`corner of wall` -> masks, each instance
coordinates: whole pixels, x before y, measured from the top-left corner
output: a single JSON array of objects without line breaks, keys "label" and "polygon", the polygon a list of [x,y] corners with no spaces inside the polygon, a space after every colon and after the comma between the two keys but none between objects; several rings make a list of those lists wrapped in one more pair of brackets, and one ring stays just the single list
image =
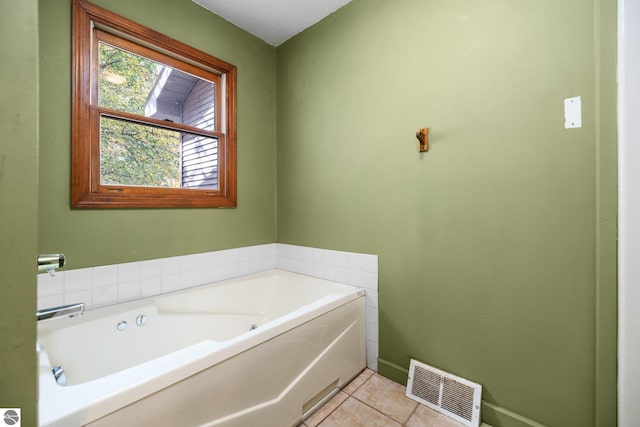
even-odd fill
[{"label": "corner of wall", "polygon": [[617,162],[616,75],[617,13],[616,2],[597,0],[595,6],[594,22],[596,63],[596,99],[595,104],[596,144],[596,246],[595,305],[596,309],[595,324],[595,351],[594,418],[596,427],[605,427],[617,424],[617,261],[617,220],[618,208],[617,185],[618,166]]}]

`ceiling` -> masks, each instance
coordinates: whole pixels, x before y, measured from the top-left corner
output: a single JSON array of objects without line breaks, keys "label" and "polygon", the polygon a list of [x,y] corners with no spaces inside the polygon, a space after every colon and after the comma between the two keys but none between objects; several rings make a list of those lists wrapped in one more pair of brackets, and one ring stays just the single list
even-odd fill
[{"label": "ceiling", "polygon": [[276,47],[350,2],[352,0],[192,0],[196,3],[270,44]]}]

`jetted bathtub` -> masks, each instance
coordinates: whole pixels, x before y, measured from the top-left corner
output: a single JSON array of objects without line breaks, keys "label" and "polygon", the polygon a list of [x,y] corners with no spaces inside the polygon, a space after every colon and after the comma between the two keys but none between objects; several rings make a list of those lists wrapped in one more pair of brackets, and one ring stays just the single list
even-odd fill
[{"label": "jetted bathtub", "polygon": [[[295,425],[366,367],[364,291],[359,288],[279,270],[266,272],[159,296],[89,311],[80,317],[38,323],[39,381],[39,421],[42,426],[262,426],[286,427]],[[52,373],[53,366],[63,366],[67,385],[58,385]]]}]

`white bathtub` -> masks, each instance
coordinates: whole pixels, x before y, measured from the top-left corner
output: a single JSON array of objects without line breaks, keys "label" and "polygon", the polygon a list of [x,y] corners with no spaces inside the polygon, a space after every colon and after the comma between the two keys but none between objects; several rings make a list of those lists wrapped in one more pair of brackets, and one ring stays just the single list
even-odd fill
[{"label": "white bathtub", "polygon": [[[364,304],[364,291],[354,287],[278,270],[266,272],[175,293],[89,311],[81,317],[38,323],[39,378],[39,421],[41,426],[112,426],[116,425],[141,426],[292,426],[366,367]],[[54,380],[52,369],[56,365],[64,366],[68,386],[60,386]],[[135,321],[141,314],[147,318],[145,324],[139,327]],[[127,328],[119,332],[117,324],[127,321]]]}]

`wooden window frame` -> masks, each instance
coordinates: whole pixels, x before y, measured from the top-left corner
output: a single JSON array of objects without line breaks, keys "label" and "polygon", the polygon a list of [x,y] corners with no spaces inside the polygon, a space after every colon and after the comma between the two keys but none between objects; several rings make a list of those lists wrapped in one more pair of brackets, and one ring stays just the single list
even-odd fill
[{"label": "wooden window frame", "polygon": [[[71,206],[75,208],[162,208],[207,207],[230,208],[237,205],[236,152],[236,88],[237,70],[235,66],[100,7],[81,0],[73,0],[72,55],[72,159]],[[215,131],[209,131],[190,126],[107,109],[97,105],[97,67],[95,60],[98,38],[129,45],[127,50],[200,77],[213,73],[219,76],[216,94],[216,122]],[[218,165],[218,189],[196,189],[111,185],[100,184],[100,117],[116,118],[136,123],[195,134],[218,139],[219,148]]]}]

